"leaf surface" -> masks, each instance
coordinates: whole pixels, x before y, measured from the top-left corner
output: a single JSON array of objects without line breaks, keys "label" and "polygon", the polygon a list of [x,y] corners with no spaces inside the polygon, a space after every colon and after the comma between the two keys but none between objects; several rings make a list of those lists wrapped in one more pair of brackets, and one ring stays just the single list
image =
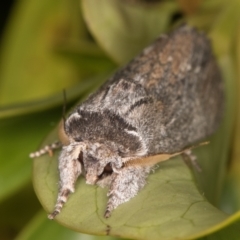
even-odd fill
[{"label": "leaf surface", "polygon": [[15,240],[39,240],[48,239],[69,240],[113,240],[116,238],[93,236],[82,234],[77,233],[65,228],[53,221],[49,221],[46,217],[46,214],[42,211],[41,210],[23,230],[18,236]]},{"label": "leaf surface", "polygon": [[[90,234],[119,236],[124,238],[143,239],[149,238],[154,239],[182,239],[190,238],[190,236],[200,234],[227,219],[228,216],[211,205],[199,191],[196,186],[191,173],[180,158],[174,158],[166,162],[159,164],[159,168],[149,176],[148,183],[139,194],[128,202],[119,206],[108,220],[103,217],[107,201],[107,190],[96,186],[86,185],[82,176],[76,184],[76,192],[70,196],[69,200],[60,214],[55,218],[59,223],[77,231]],[[33,176],[34,186],[39,199],[46,211],[51,212],[54,207],[56,199],[58,187],[57,154],[53,157],[43,156],[34,160]],[[45,143],[49,142],[53,138],[53,134]]]},{"label": "leaf surface", "polygon": [[168,26],[172,15],[177,8],[177,4],[171,1],[160,4],[154,4],[149,6],[141,5],[133,5],[129,4],[125,1],[114,0],[110,1],[106,0],[81,0],[82,6],[83,14],[87,24],[91,32],[100,45],[116,62],[121,64],[125,63],[137,54],[142,49],[152,42],[155,38],[166,30]]},{"label": "leaf surface", "polygon": [[60,58],[57,54],[57,48],[63,45],[68,45],[75,41],[80,36],[84,37],[86,33],[80,13],[79,2],[76,0],[65,1],[61,0],[44,1],[32,0],[24,0],[17,3],[13,12],[11,20],[7,27],[1,44],[0,67],[0,106],[2,106],[35,100],[49,96],[73,85],[78,82],[81,75],[78,70],[68,59]]}]

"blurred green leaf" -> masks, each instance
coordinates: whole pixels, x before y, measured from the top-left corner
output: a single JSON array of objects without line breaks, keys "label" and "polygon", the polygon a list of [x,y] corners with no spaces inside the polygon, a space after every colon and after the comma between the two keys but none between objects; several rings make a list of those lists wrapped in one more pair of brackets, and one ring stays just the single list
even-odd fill
[{"label": "blurred green leaf", "polygon": [[233,75],[234,73],[231,59],[227,56],[219,59],[225,82],[226,94],[226,101],[224,118],[219,130],[209,140],[211,143],[204,148],[194,150],[198,153],[198,161],[203,169],[202,173],[194,172],[199,185],[204,194],[209,201],[216,206],[219,206],[220,198],[226,176],[226,167],[229,156],[229,149],[231,142],[232,130],[234,125],[235,109],[235,105],[234,101],[236,96],[232,90],[235,84],[235,79],[236,79]]},{"label": "blurred green leaf", "polygon": [[121,64],[125,63],[138,53],[140,48],[141,49],[147,45],[163,32],[168,29],[172,15],[177,8],[177,3],[172,1],[164,2],[160,4],[155,4],[147,6],[143,5],[133,5],[129,4],[125,1],[114,0],[110,1],[106,0],[81,0],[82,6],[83,14],[87,24],[91,32],[98,42],[101,47],[117,62]]},{"label": "blurred green leaf", "polygon": [[84,71],[84,76],[85,78],[91,76],[101,73],[108,72],[113,69],[117,66],[112,60],[107,57],[103,50],[102,50],[94,43],[85,41],[81,41],[80,43],[66,46],[62,46],[58,48],[56,52],[58,55],[67,59],[80,70],[80,72]]},{"label": "blurred green leaf", "polygon": [[236,74],[235,79],[237,79],[235,90],[232,87],[232,91],[237,91],[235,112],[236,116],[234,132],[232,147],[231,157],[231,161],[229,164],[229,172],[227,178],[225,182],[224,190],[221,205],[222,203],[222,207],[226,212],[233,213],[240,209],[240,147],[239,149],[240,143],[240,114],[239,107],[240,99],[239,95],[240,87],[240,46],[239,42],[240,38],[240,28],[238,24],[234,31],[234,38],[231,39],[235,42],[233,50],[231,49],[235,56],[235,66]]},{"label": "blurred green leaf", "polygon": [[[213,43],[213,47],[218,58],[224,57],[229,56],[227,57],[232,57],[232,48],[236,34],[236,32],[239,26],[239,21],[240,1],[238,0],[230,0],[231,4],[223,4],[224,8],[218,15],[213,22],[209,35]],[[235,79],[231,81],[236,81],[236,79]]]},{"label": "blurred green leaf", "polygon": [[[34,101],[23,103],[16,104],[12,105],[8,105],[3,107],[0,107],[0,120],[1,118],[12,117],[16,117],[16,116],[28,113],[28,114],[45,110],[64,104],[63,93],[61,90],[60,92],[49,97],[42,99]],[[66,95],[68,102],[70,102],[77,99],[82,95],[86,93],[100,85],[106,77],[107,74],[101,75],[99,73],[98,77],[93,77],[86,79],[83,81],[66,90]],[[59,118],[61,114],[59,111]]]},{"label": "blurred green leaf", "polygon": [[78,0],[68,0],[70,1],[59,0],[46,1],[31,0],[18,1],[12,14],[12,18],[7,28],[2,42],[0,60],[0,106],[23,102],[46,97],[58,92],[78,82],[81,76],[78,69],[67,59],[59,58],[55,52],[58,47],[63,45],[67,45],[78,40],[80,36],[85,37],[87,34],[81,18]]},{"label": "blurred green leaf", "polygon": [[188,0],[177,0],[179,5],[183,12],[187,14],[188,15],[192,15],[196,12],[197,12],[200,6],[203,1],[204,0],[194,0],[196,1]]},{"label": "blurred green leaf", "polygon": [[185,16],[188,22],[192,25],[201,29],[205,31],[206,32],[210,31],[209,30],[218,18],[219,16],[226,7],[229,6],[229,2],[228,2],[224,0],[209,0],[205,1],[203,0],[200,5],[197,11],[193,14]]},{"label": "blurred green leaf", "polygon": [[[31,182],[29,181],[27,185],[20,189],[17,189],[11,197],[7,198],[3,201],[1,201],[0,206],[0,224],[1,240],[13,239],[16,235],[30,220],[35,214],[35,212],[42,208],[34,192]],[[26,206],[26,201],[27,203],[27,209]]]},{"label": "blurred green leaf", "polygon": [[220,226],[219,227],[220,230],[211,234],[207,235],[206,237],[200,238],[198,239],[201,240],[223,240],[227,239],[232,240],[239,240],[240,232],[240,212],[233,216]]},{"label": "blurred green leaf", "polygon": [[211,146],[205,151],[202,164],[204,174],[196,174],[197,179],[200,186],[206,196],[214,205],[219,206],[220,198],[226,176],[227,167],[226,168],[229,157],[229,151],[232,141],[232,133],[234,126],[234,122],[236,115],[236,98],[237,94],[236,87],[237,83],[236,72],[233,54],[232,53],[232,48],[234,41],[236,29],[239,24],[239,20],[240,0],[230,0],[230,2],[214,0],[202,1],[201,8],[197,14],[190,16],[186,18],[189,24],[192,24],[198,27],[202,26],[201,16],[212,15],[212,21],[207,23],[208,29],[207,33],[211,40],[212,46],[222,72],[222,75],[224,79],[226,92],[225,101],[226,101],[225,108],[224,120],[220,130],[211,140]]},{"label": "blurred green leaf", "polygon": [[0,121],[0,144],[1,148],[0,155],[0,202],[7,197],[15,191],[20,188],[30,180],[31,176],[31,161],[29,158],[29,153],[36,148],[40,141],[50,130],[56,123],[59,118],[61,114],[61,109],[52,109],[52,110],[43,112],[29,116],[28,115],[11,118],[7,118]]}]

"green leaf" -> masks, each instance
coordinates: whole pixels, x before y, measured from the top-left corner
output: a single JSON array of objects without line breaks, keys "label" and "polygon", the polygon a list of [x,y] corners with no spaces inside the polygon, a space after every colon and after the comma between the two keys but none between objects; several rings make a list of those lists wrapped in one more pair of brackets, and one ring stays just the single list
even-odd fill
[{"label": "green leaf", "polygon": [[238,212],[226,221],[221,225],[219,227],[220,230],[211,234],[209,234],[208,236],[198,239],[201,240],[223,240],[228,239],[235,240],[239,240],[240,232],[240,212]]},{"label": "green leaf", "polygon": [[213,0],[208,1],[203,1],[200,11],[198,13],[187,18],[188,23],[199,27],[203,25],[202,16],[206,21],[206,16],[213,18],[204,25],[205,29],[207,25],[207,33],[211,41],[213,49],[218,61],[224,81],[224,86],[226,90],[224,120],[220,130],[210,141],[212,143],[208,150],[204,153],[205,155],[204,159],[202,163],[205,175],[197,174],[196,175],[199,184],[209,200],[217,206],[219,206],[220,198],[227,172],[226,166],[229,159],[229,153],[232,142],[232,134],[234,125],[236,110],[237,82],[235,63],[235,57],[233,53],[234,40],[239,23],[239,18],[240,2],[237,0],[232,0],[230,4],[225,1]]},{"label": "green leaf", "polygon": [[[58,122],[62,115],[62,108],[51,108],[61,101],[62,96],[57,95],[51,98],[40,101],[41,102],[29,103],[24,105],[20,105],[13,108],[6,109],[0,113],[0,117],[4,117],[0,122],[0,143],[1,147],[0,156],[1,161],[0,164],[0,201],[4,199],[11,194],[17,189],[21,187],[30,180],[31,174],[31,160],[29,157],[29,153],[34,151],[41,140],[50,130],[54,126],[58,124]],[[98,77],[90,79],[85,83],[83,82],[68,91],[70,98],[71,99],[78,96],[79,99],[89,92],[89,89],[97,88],[102,83],[105,77]],[[20,115],[24,113],[33,113],[30,115]],[[45,108],[49,109],[44,111],[37,112]]]},{"label": "green leaf", "polygon": [[232,130],[234,126],[235,104],[235,98],[236,96],[232,90],[236,84],[235,82],[233,64],[231,59],[227,56],[220,58],[219,61],[225,82],[226,95],[225,97],[227,100],[225,105],[225,109],[224,118],[221,125],[219,130],[209,139],[210,143],[205,149],[201,148],[195,150],[198,154],[198,160],[204,172],[200,173],[195,172],[195,175],[198,182],[199,186],[209,201],[216,206],[219,206],[220,199],[221,193],[223,189],[224,182],[226,175],[226,165],[229,158],[229,149],[231,141]]},{"label": "green leaf", "polygon": [[235,100],[237,106],[235,107],[234,111],[236,116],[235,119],[235,126],[232,146],[231,157],[231,161],[229,164],[229,170],[225,184],[224,189],[222,201],[221,203],[224,210],[230,213],[233,213],[240,209],[240,166],[239,162],[240,154],[239,148],[240,140],[240,116],[239,105],[240,101],[239,94],[240,90],[239,86],[240,77],[240,73],[239,69],[240,65],[240,46],[239,42],[240,38],[240,30],[237,26],[237,33],[235,28],[233,41],[237,44],[231,50],[234,55],[236,76],[232,77],[237,80],[237,82],[231,92],[237,92]]},{"label": "green leaf", "polygon": [[0,201],[1,201],[28,182],[31,178],[31,161],[29,157],[29,153],[34,149],[55,124],[57,119],[59,119],[61,113],[61,109],[50,109],[52,110],[35,114],[10,118],[7,118],[0,121],[0,144],[1,148],[0,155]]},{"label": "green leaf", "polygon": [[73,65],[77,67],[82,74],[84,78],[95,75],[100,73],[101,74],[105,72],[110,72],[108,71],[112,70],[117,67],[115,63],[110,59],[107,57],[103,50],[98,47],[95,43],[84,41],[82,41],[78,44],[74,44],[66,46],[62,46],[58,48],[56,52],[61,57],[63,57],[67,59],[72,62]]},{"label": "green leaf", "polygon": [[59,92],[66,88],[76,84],[81,76],[79,69],[72,65],[72,62],[64,58],[59,58],[55,51],[60,46],[69,44],[75,41],[81,36],[87,36],[86,31],[80,13],[79,4],[78,0],[71,0],[67,1],[61,0],[40,0],[24,0],[18,1],[13,12],[11,20],[7,27],[1,44],[0,67],[0,104],[1,106],[34,100],[50,96],[54,93]]},{"label": "green leaf", "polygon": [[230,4],[224,0],[209,0],[207,1],[201,1],[198,11],[195,12],[195,14],[190,14],[186,16],[187,22],[191,23],[191,25],[205,30],[205,32],[209,31],[209,30],[215,22],[215,20],[218,20],[219,14],[221,14]]},{"label": "green leaf", "polygon": [[[196,187],[192,176],[188,168],[182,162],[179,158],[175,158],[159,165],[159,169],[148,178],[148,183],[144,189],[133,199],[117,208],[109,219],[105,219],[103,216],[106,206],[107,200],[106,194],[108,189],[104,189],[94,186],[86,185],[82,177],[77,183],[76,191],[70,198],[61,213],[57,216],[56,220],[63,225],[80,232],[91,234],[103,235],[110,234],[110,235],[138,239],[172,239],[184,239],[189,238],[193,235],[198,235],[227,219],[227,215],[217,209],[207,202],[204,196],[200,194]],[[33,175],[34,187],[40,201],[47,212],[52,212],[56,201],[58,186],[57,156],[53,157],[43,156],[34,160]],[[48,143],[54,138],[52,134],[44,144]]]},{"label": "green leaf", "polygon": [[[9,105],[3,106],[5,107],[0,107],[0,118],[16,117],[17,116],[28,113],[28,114],[45,110],[64,104],[63,93],[62,91],[45,98],[33,101],[28,102]],[[70,102],[77,99],[82,95],[87,92],[91,89],[95,88],[101,84],[106,77],[107,74],[101,75],[100,74],[96,77],[92,77],[84,80],[70,88],[66,89],[66,93],[67,101]]]},{"label": "green leaf", "polygon": [[121,64],[125,63],[138,53],[140,48],[141,49],[146,46],[169,27],[169,23],[173,13],[177,8],[177,3],[170,1],[159,4],[155,4],[147,6],[143,5],[132,5],[127,3],[127,1],[114,0],[110,1],[106,0],[81,0],[82,4],[83,14],[87,24],[91,32],[103,49],[117,62]]},{"label": "green leaf", "polygon": [[53,221],[51,221],[46,218],[46,214],[42,211],[41,210],[34,218],[23,230],[18,236],[15,240],[41,240],[48,239],[69,240],[106,240],[113,240],[116,238],[110,238],[95,236],[91,236],[74,232],[68,229],[61,226]]},{"label": "green leaf", "polygon": [[3,201],[0,202],[0,224],[1,240],[9,240],[13,238],[29,221],[34,215],[34,212],[38,211],[42,208],[34,192],[33,187],[31,182],[29,181],[27,185],[20,189],[17,189],[11,197],[7,198]]}]

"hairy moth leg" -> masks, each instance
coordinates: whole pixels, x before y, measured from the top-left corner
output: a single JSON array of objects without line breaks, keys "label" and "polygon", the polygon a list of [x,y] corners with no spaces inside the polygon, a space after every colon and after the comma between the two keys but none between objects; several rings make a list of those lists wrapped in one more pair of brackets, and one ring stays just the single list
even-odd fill
[{"label": "hairy moth leg", "polygon": [[197,157],[192,153],[191,149],[189,149],[185,150],[182,154],[182,157],[185,163],[189,166],[189,162],[191,163],[191,167],[192,165],[198,172],[202,172],[202,170],[197,161]]},{"label": "hairy moth leg", "polygon": [[58,194],[57,201],[55,205],[54,210],[51,214],[48,215],[48,218],[51,219],[55,218],[56,215],[60,213],[62,208],[63,208],[63,205],[67,202],[69,195],[75,191],[75,183],[82,171],[82,167],[80,162],[81,160],[82,154],[82,150],[81,146],[77,145],[67,145],[69,146],[64,146],[60,155],[59,160],[60,186]]},{"label": "hairy moth leg", "polygon": [[130,167],[125,167],[113,173],[111,186],[110,187],[108,194],[109,199],[108,201],[106,210],[104,215],[106,219],[107,218],[110,217],[113,210],[118,206],[123,203],[128,201],[135,196],[136,196],[139,191],[145,186],[146,182],[146,178],[148,175],[151,169],[151,167],[147,166],[128,166]]}]

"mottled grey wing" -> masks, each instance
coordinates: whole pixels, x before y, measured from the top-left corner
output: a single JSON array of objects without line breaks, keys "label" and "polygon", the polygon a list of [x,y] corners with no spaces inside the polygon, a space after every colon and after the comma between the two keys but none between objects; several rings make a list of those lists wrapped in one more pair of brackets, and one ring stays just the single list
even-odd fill
[{"label": "mottled grey wing", "polygon": [[223,110],[224,97],[223,90],[223,85],[220,73],[213,56],[209,41],[205,36],[194,29],[187,26],[182,26],[169,35],[164,35],[160,37],[151,45],[122,69],[117,72],[104,86],[85,103],[82,107],[94,111],[100,111],[108,110],[121,117],[130,125],[135,127],[147,146],[149,154],[168,153],[174,153],[207,137],[215,131],[220,122]]}]

